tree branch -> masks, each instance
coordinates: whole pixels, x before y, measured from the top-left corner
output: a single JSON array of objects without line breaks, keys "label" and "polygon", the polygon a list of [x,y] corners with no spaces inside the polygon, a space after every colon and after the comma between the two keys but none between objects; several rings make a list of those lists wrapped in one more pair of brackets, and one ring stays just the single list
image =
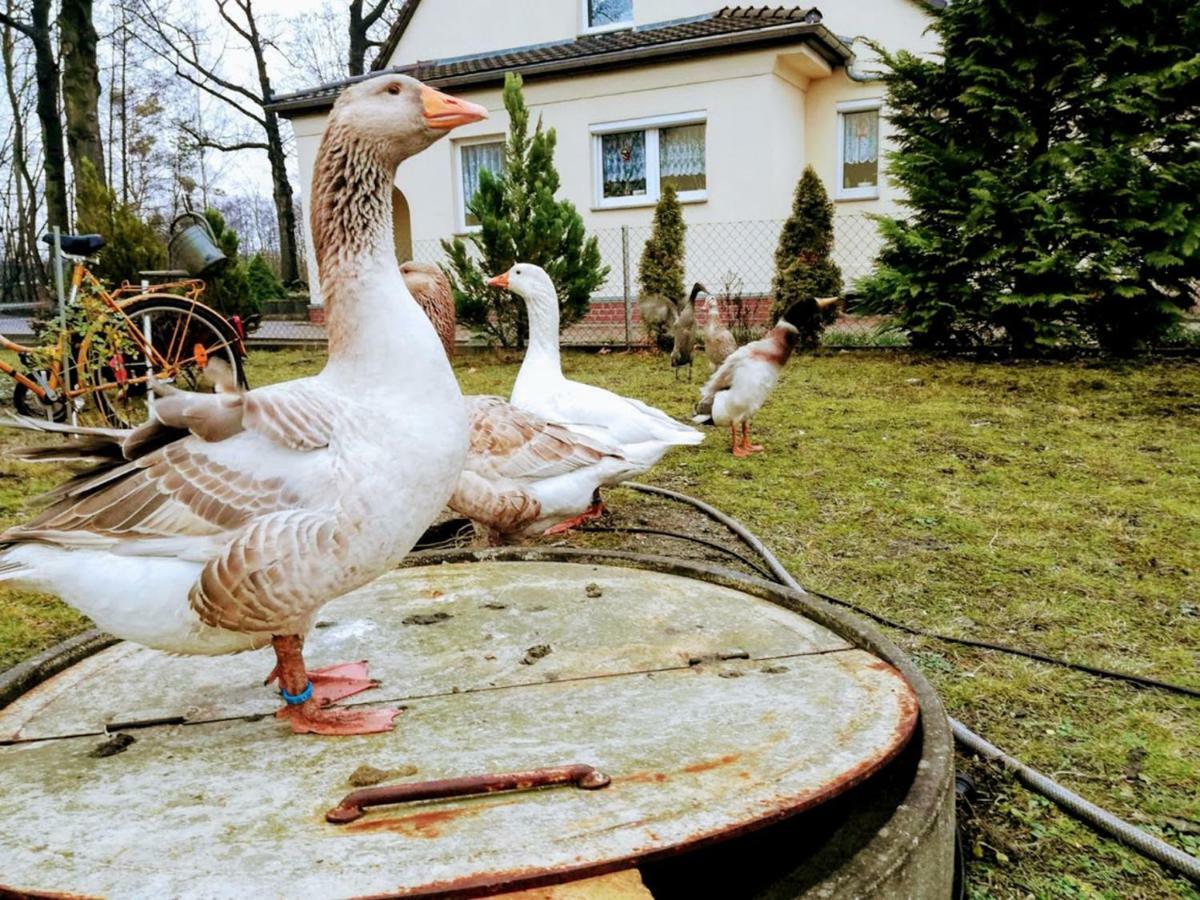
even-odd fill
[{"label": "tree branch", "polygon": [[0,12],[0,24],[11,28],[21,33],[31,39],[36,39],[36,34],[32,25],[12,18],[8,14]]},{"label": "tree branch", "polygon": [[370,28],[379,20],[391,1],[389,0],[379,0],[381,1],[362,17],[362,23],[365,30]]},{"label": "tree branch", "polygon": [[269,146],[264,142],[247,140],[233,143],[223,143],[206,134],[194,128],[185,121],[176,121],[176,126],[193,139],[197,146],[216,150],[222,152],[235,152],[241,150],[269,150]]}]

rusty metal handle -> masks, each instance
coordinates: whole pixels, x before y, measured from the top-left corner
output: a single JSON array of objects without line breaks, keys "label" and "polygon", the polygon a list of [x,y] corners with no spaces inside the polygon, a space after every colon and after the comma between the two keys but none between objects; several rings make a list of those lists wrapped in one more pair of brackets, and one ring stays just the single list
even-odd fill
[{"label": "rusty metal handle", "polygon": [[591,766],[576,764],[511,773],[481,775],[360,789],[347,794],[337,805],[326,812],[326,821],[332,824],[345,824],[360,818],[368,807],[418,801],[450,798],[509,791],[522,791],[567,784],[586,790],[593,790],[605,787],[611,782],[610,777]]}]

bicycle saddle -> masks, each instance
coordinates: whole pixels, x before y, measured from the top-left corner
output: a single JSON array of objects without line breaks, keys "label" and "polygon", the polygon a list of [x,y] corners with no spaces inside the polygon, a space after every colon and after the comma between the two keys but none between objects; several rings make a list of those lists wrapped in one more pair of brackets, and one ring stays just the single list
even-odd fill
[{"label": "bicycle saddle", "polygon": [[[89,256],[95,253],[105,246],[105,240],[100,234],[73,235],[60,234],[60,242],[63,253],[74,256]],[[43,234],[42,241],[53,247],[54,239],[53,234]]]}]

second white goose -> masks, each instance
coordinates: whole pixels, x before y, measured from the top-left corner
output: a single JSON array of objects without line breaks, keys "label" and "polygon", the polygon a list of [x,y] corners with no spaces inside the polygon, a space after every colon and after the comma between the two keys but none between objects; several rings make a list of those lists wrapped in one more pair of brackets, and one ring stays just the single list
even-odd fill
[{"label": "second white goose", "polygon": [[489,285],[508,289],[522,298],[527,308],[529,324],[529,340],[526,354],[512,391],[511,402],[518,407],[607,443],[615,444],[640,473],[649,470],[672,446],[695,445],[703,442],[703,433],[638,400],[622,396],[602,388],[568,379],[562,374],[559,339],[559,304],[554,284],[543,268],[527,263],[517,263],[507,272],[490,279]]}]

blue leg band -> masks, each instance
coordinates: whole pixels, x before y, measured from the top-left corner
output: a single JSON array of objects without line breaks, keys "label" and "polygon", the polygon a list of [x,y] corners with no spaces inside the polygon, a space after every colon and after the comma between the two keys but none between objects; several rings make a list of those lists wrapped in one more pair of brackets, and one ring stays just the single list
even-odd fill
[{"label": "blue leg band", "polygon": [[294,695],[281,688],[279,693],[287,705],[301,705],[312,697],[314,688],[310,680],[303,691]]}]

